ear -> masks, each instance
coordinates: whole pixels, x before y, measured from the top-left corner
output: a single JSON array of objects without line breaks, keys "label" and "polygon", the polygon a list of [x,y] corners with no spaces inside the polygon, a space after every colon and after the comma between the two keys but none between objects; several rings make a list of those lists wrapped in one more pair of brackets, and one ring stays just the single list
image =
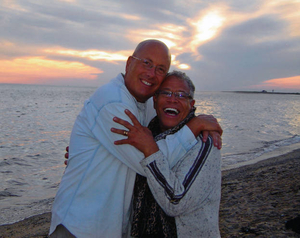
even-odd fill
[{"label": "ear", "polygon": [[133,57],[129,56],[126,63],[125,74],[127,72],[130,66],[132,59],[132,58]]},{"label": "ear", "polygon": [[192,109],[195,103],[195,100],[191,100],[193,101],[190,101],[190,105]]}]

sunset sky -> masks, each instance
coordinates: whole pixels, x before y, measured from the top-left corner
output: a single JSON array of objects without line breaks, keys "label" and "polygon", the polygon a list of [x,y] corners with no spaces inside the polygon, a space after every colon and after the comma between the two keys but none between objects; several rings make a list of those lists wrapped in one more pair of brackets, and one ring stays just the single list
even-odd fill
[{"label": "sunset sky", "polygon": [[162,40],[169,46],[172,54],[172,69],[182,70],[188,74],[194,82],[198,91],[249,90],[272,90],[286,92],[300,92],[300,0],[224,0],[214,1],[188,0],[155,0],[149,1],[137,0],[0,0],[0,83],[65,85],[80,86],[99,86],[107,82],[125,69],[125,62],[140,41],[151,38]]}]

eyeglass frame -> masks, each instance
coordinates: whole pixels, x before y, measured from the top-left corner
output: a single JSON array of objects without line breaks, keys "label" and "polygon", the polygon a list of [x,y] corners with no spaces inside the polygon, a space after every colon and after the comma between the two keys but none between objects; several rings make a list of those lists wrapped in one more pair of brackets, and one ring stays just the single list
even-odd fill
[{"label": "eyeglass frame", "polygon": [[[130,57],[134,57],[133,58],[142,62],[144,68],[148,70],[151,70],[154,66],[155,68],[155,73],[161,76],[166,76],[168,72],[167,71],[166,69],[160,68],[165,72],[163,73],[159,73],[159,70],[158,72],[157,67],[162,67],[158,65],[154,65],[150,60],[144,59],[139,58],[133,55]],[[151,65],[146,65],[149,64]]]},{"label": "eyeglass frame", "polygon": [[[156,93],[156,95],[162,95],[166,97],[171,98],[174,93],[175,98],[180,99],[178,100],[187,99],[191,100],[194,98],[189,94],[187,93],[182,91],[178,92],[174,92],[166,90],[158,90]],[[181,95],[182,93],[182,97]]]}]

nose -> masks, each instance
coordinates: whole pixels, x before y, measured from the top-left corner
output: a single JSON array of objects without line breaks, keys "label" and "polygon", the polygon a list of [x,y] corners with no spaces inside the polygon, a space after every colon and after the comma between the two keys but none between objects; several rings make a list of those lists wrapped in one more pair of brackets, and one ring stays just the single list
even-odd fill
[{"label": "nose", "polygon": [[150,77],[155,77],[156,75],[156,67],[155,66],[147,70],[147,75]]},{"label": "nose", "polygon": [[173,102],[177,102],[178,101],[177,96],[176,98],[174,93],[173,92],[169,98],[168,96],[168,101]]}]

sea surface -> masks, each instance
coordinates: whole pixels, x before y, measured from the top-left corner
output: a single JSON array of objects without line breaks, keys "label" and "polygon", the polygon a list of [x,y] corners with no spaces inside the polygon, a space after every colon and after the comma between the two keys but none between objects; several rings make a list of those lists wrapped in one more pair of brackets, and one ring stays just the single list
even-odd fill
[{"label": "sea surface", "polygon": [[[24,85],[0,84],[0,97],[1,101],[0,108],[1,115],[0,122],[0,177],[1,181],[0,188],[0,224],[7,224],[50,210],[53,199],[55,195],[65,167],[63,162],[64,158],[65,148],[68,144],[71,130],[77,115],[80,111],[84,102],[96,89],[91,87]],[[296,148],[300,148],[300,95],[221,92],[196,92],[195,98],[196,100],[197,114],[212,114],[217,118],[224,131],[223,138],[222,158],[223,170],[249,163],[260,158],[267,158],[269,154],[276,154],[285,153]]]}]

